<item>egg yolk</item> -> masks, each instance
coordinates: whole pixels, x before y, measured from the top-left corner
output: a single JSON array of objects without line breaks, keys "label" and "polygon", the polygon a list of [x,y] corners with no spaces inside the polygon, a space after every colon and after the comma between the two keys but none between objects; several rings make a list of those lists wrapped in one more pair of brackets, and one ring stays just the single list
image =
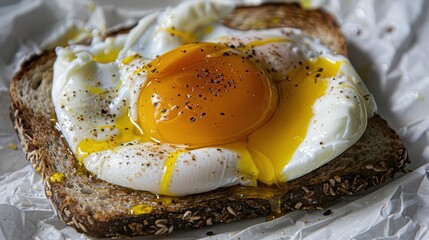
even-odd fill
[{"label": "egg yolk", "polygon": [[107,131],[113,131],[117,130],[117,132],[113,134],[107,139],[99,140],[91,138],[85,138],[81,141],[77,147],[76,151],[76,156],[79,161],[83,164],[85,158],[89,156],[92,153],[113,149],[118,146],[125,143],[137,140],[142,142],[150,140],[144,137],[141,132],[141,131],[131,119],[128,114],[124,114],[118,118],[110,125],[99,126],[98,128],[93,130],[93,135],[98,131],[102,132]]},{"label": "egg yolk", "polygon": [[[262,127],[248,136],[247,146],[259,171],[258,180],[269,185],[287,181],[287,177],[282,174],[284,168],[288,163],[299,146],[306,137],[308,128],[311,120],[314,115],[313,110],[313,106],[317,99],[326,94],[329,83],[328,79],[337,76],[339,70],[341,65],[341,61],[334,61],[323,57],[319,57],[300,64],[294,69],[288,73],[287,80],[279,82],[278,87],[280,97],[281,96],[276,112],[267,124]],[[242,163],[248,165],[248,162]]]},{"label": "egg yolk", "polygon": [[108,48],[105,48],[104,50],[97,53],[92,56],[93,61],[100,63],[107,63],[114,62],[117,58],[121,49],[118,47],[112,47]]},{"label": "egg yolk", "polygon": [[184,144],[195,147],[223,144],[245,139],[247,135],[265,123],[273,113],[278,99],[276,91],[267,77],[256,64],[251,61],[250,57],[224,45],[211,43],[194,43],[179,47],[155,59],[150,63],[141,68],[147,71],[147,80],[141,91],[138,102],[138,123],[145,135],[158,142],[174,144]]}]

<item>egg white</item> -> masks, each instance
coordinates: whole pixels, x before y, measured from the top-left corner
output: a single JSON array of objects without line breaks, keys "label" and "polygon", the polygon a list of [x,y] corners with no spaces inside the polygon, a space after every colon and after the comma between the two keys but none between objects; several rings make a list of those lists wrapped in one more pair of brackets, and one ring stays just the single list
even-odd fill
[{"label": "egg white", "polygon": [[[341,56],[333,55],[331,51],[316,41],[302,34],[299,30],[286,28],[265,30],[241,31],[229,29],[216,23],[220,19],[228,15],[233,10],[234,5],[209,2],[194,1],[186,2],[162,12],[149,15],[140,20],[137,26],[127,35],[103,41],[94,41],[91,46],[79,46],[57,49],[57,59],[54,65],[54,79],[52,95],[59,126],[72,151],[76,153],[79,143],[84,139],[104,140],[119,130],[113,128],[102,131],[94,131],[102,126],[111,125],[118,117],[129,113],[133,120],[137,120],[137,102],[140,91],[146,80],[146,72],[136,75],[135,70],[159,55],[183,44],[183,37],[162,30],[180,25],[180,31],[195,34],[199,37],[199,41],[234,44],[240,42],[245,44],[259,39],[276,38],[284,38],[288,41],[272,43],[255,47],[256,58],[260,60],[262,69],[275,67],[276,71],[269,73],[269,77],[275,81],[285,81],[284,77],[293,67],[285,64],[285,60],[302,61],[320,56],[343,62],[337,76],[329,81],[327,93],[316,101],[313,107],[314,115],[310,122],[306,136],[282,171],[283,182],[299,177],[330,161],[356,142],[362,135],[366,127],[366,119],[372,116],[376,108],[371,96],[368,101],[362,97],[370,94],[348,60]],[[240,184],[255,187],[258,172],[247,172],[239,167],[241,158],[248,157],[249,153],[244,145],[236,144],[233,148],[223,147],[207,147],[178,153],[176,162],[168,185],[168,195],[186,195],[204,192],[227,186]],[[85,167],[99,178],[114,184],[135,189],[165,194],[161,188],[161,180],[164,175],[166,160],[180,148],[165,144],[135,141],[125,143],[115,148],[93,153],[84,159]],[[121,48],[116,61],[105,63],[96,62],[93,57],[103,51]],[[210,25],[214,30],[207,34],[204,29]],[[275,48],[278,55],[269,54]],[[133,56],[131,60],[125,61],[129,56]]]}]

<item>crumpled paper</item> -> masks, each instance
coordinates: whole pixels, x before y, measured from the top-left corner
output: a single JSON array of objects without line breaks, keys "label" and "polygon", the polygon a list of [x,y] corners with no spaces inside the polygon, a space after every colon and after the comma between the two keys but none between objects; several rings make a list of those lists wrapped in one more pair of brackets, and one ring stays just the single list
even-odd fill
[{"label": "crumpled paper", "polygon": [[[230,224],[225,224],[193,231],[179,232],[163,239],[184,239],[195,238],[218,239],[373,239],[377,238],[400,239],[429,239],[429,145],[429,53],[427,47],[429,40],[429,1],[421,0],[410,1],[368,0],[355,1],[309,0],[303,2],[306,7],[321,7],[336,16],[348,41],[350,59],[376,99],[379,112],[399,134],[408,149],[412,162],[409,166],[410,172],[385,186],[364,196],[349,198],[330,207],[332,214],[325,216],[323,211],[298,211],[269,222],[261,218]],[[135,0],[120,1],[100,0],[92,2],[85,0],[70,1],[50,0],[5,0],[0,3],[0,233],[0,239],[87,239],[88,237],[63,224],[56,216],[49,201],[45,197],[40,177],[25,159],[9,118],[8,106],[10,101],[8,90],[11,79],[19,64],[29,55],[57,43],[67,43],[69,39],[76,40],[90,35],[92,30],[102,31],[123,24],[131,24],[143,15],[166,6],[177,4],[178,0],[139,1]],[[260,4],[265,0],[236,0],[237,3]],[[160,239],[156,237],[143,237],[140,239]]]}]

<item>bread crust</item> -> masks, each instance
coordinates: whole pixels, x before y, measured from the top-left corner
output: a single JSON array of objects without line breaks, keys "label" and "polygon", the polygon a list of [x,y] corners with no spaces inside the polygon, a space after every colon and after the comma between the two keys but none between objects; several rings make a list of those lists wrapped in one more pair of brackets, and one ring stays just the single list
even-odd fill
[{"label": "bread crust", "polygon": [[320,40],[322,44],[326,46],[332,50],[334,54],[338,54],[347,56],[348,54],[346,42],[334,17],[321,9],[313,10],[305,10],[301,8],[299,4],[295,3],[290,4],[278,3],[271,3],[258,6],[245,6],[235,9],[234,13],[223,20],[223,23],[228,26],[233,28],[242,30],[275,28],[280,27],[289,27],[299,29],[305,34]]},{"label": "bread crust", "polygon": [[[46,195],[52,203],[60,219],[80,232],[96,237],[112,237],[168,234],[173,231],[194,229],[218,223],[226,223],[259,216],[278,215],[301,209],[320,209],[343,197],[363,192],[369,188],[381,185],[398,172],[402,171],[409,160],[406,149],[397,135],[380,116],[376,115],[369,120],[367,129],[360,140],[337,158],[308,174],[292,181],[282,187],[270,187],[261,185],[256,188],[238,186],[219,189],[205,193],[182,197],[160,197],[148,192],[134,190],[110,184],[88,173],[72,154],[56,125],[51,95],[52,67],[56,57],[54,50],[48,50],[25,61],[13,79],[10,88],[11,101],[10,115],[26,157],[41,175]],[[265,6],[239,8],[223,22],[231,27],[243,29],[287,26],[300,28],[305,33],[318,38],[335,52],[346,55],[347,53],[344,39],[333,17],[322,11],[306,11],[293,4],[270,4]],[[151,212],[146,214],[132,214],[132,208],[139,205],[152,207]],[[59,181],[51,176],[60,172],[64,178]],[[261,24],[251,23],[256,18]],[[281,19],[272,21],[273,16]],[[315,30],[314,24],[320,24]]]}]

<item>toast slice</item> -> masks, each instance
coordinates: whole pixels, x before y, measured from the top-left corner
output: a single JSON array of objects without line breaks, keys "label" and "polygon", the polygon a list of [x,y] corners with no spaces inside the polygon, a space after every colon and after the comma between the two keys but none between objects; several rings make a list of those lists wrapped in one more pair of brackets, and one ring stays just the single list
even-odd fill
[{"label": "toast slice", "polygon": [[[26,156],[42,177],[46,195],[52,203],[60,219],[80,232],[96,237],[111,237],[170,234],[172,231],[193,229],[218,223],[227,223],[252,217],[284,214],[297,209],[320,209],[332,203],[337,199],[364,191],[371,187],[379,186],[400,171],[404,171],[405,164],[409,161],[406,149],[397,135],[380,116],[376,115],[369,120],[367,129],[359,141],[340,156],[311,173],[294,180],[282,187],[271,187],[262,185],[255,188],[237,186],[219,189],[205,193],[181,197],[165,197],[113,185],[101,180],[87,172],[83,166],[73,156],[55,123],[55,115],[51,98],[52,66],[56,57],[54,50],[48,50],[27,60],[13,78],[10,88],[11,100],[10,115]],[[347,55],[345,41],[333,17],[320,10],[304,10],[293,4],[269,4],[256,7],[242,7],[235,10],[224,22],[228,26],[241,29],[264,28],[286,26],[300,28],[307,34],[317,38],[336,53]]]}]

